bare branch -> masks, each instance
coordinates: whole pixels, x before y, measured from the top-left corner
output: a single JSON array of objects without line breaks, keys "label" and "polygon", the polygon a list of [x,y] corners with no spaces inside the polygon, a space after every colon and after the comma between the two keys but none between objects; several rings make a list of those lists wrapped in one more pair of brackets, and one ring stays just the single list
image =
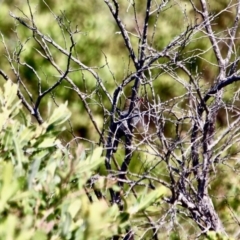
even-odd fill
[{"label": "bare branch", "polygon": [[203,18],[206,30],[208,34],[208,36],[212,44],[213,49],[218,63],[219,67],[224,67],[224,61],[221,54],[217,41],[212,29],[208,12],[207,5],[206,1],[204,0],[200,0],[200,1],[202,8],[203,12],[202,10],[201,14]]}]

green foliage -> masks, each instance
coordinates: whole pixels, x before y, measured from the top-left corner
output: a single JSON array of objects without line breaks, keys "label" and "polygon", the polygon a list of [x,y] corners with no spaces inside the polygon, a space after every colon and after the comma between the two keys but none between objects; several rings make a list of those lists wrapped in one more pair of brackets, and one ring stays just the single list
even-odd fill
[{"label": "green foliage", "polygon": [[[92,189],[84,188],[87,182],[103,164],[100,148],[87,154],[84,150],[78,154],[69,155],[69,150],[62,145],[57,136],[67,135],[62,126],[70,117],[66,104],[59,104],[67,100],[72,113],[71,120],[76,136],[85,137],[89,140],[98,140],[99,136],[93,131],[83,104],[64,80],[57,89],[43,99],[40,106],[40,112],[45,120],[47,115],[46,104],[53,100],[60,105],[53,112],[42,126],[32,124],[30,116],[27,116],[22,108],[21,101],[16,100],[17,86],[7,82],[0,92],[0,225],[0,239],[103,239],[113,235],[122,233],[124,226],[139,227],[145,219],[144,211],[157,220],[157,215],[165,211],[164,207],[160,210],[156,202],[167,192],[160,187],[150,193],[142,186],[135,186],[139,197],[128,196],[124,206],[124,212],[120,213],[116,206],[109,207],[105,201],[96,199]],[[79,59],[86,65],[93,68],[101,78],[109,93],[112,94],[117,85],[134,70],[133,64],[129,62],[129,56],[117,26],[103,1],[64,1],[60,4],[53,0],[41,1],[31,0],[30,2],[37,28],[68,51],[71,43],[66,30],[75,31],[76,25],[80,33],[74,35],[75,47],[72,55]],[[9,10],[26,20],[30,16],[27,1],[14,0],[1,2],[0,30],[3,35],[1,39],[0,50],[7,58],[11,56],[13,65],[18,69],[21,79],[36,100],[39,81],[33,70],[16,62],[18,58],[33,68],[41,79],[41,86],[44,91],[59,79],[59,74],[41,54],[41,49],[33,39],[32,32],[14,21],[9,15]],[[149,43],[154,35],[153,48],[160,50],[196,21],[200,22],[201,18],[194,15],[190,2],[185,0],[175,4],[170,3],[160,14],[160,21],[156,21],[156,15],[152,14],[149,22]],[[218,73],[214,56],[209,39],[202,33],[197,33],[179,56],[186,60],[186,65],[193,75],[199,75],[199,85],[201,89],[207,89]],[[239,215],[239,174],[230,178],[231,172],[224,167],[211,184],[211,195],[216,197],[214,204],[223,220],[228,232],[234,233],[236,226],[232,224],[232,217],[226,207],[225,199],[227,195],[230,207]],[[98,103],[98,97],[102,98],[104,109],[110,109],[110,103],[91,74],[85,71],[75,71],[80,67],[72,61],[70,69],[74,71],[68,74],[82,92],[88,93],[97,92],[86,99],[99,128],[103,126],[102,109]],[[172,76],[157,68],[150,71],[155,80],[153,86],[163,102],[185,93],[185,88]],[[230,2],[223,0],[221,1],[209,1],[210,12],[219,14],[213,23],[214,32],[224,33],[235,16],[233,10],[221,11]],[[133,16],[134,12],[130,5],[131,1],[118,1],[120,5],[120,17],[129,32],[131,42],[136,53],[139,40],[135,35],[137,27]],[[134,173],[143,173],[155,163],[149,156],[142,154],[131,161],[130,170]],[[49,50],[60,68],[65,71],[67,63],[67,57],[49,45]],[[141,27],[145,17],[145,1],[135,1],[138,21]],[[16,77],[6,58],[2,56],[0,66],[15,81]],[[224,93],[224,102],[232,98],[232,93],[239,88],[237,84],[227,87]],[[166,169],[160,164],[154,170],[154,177],[166,179]],[[170,120],[166,124],[165,136],[174,137],[173,124]],[[106,178],[102,176],[98,182],[99,189],[107,195]],[[237,156],[239,147],[236,142],[225,155]],[[178,220],[187,232],[191,232],[191,224],[184,220]],[[223,53],[227,52],[228,44],[218,41]],[[177,107],[185,108],[188,103],[176,99]],[[177,228],[176,232],[171,233],[172,239],[181,239]],[[169,64],[167,59],[160,59],[158,64]],[[140,90],[140,95],[150,90],[144,87]],[[189,79],[183,73],[176,69],[183,79]],[[130,85],[124,89],[126,94],[132,90]],[[17,57],[20,47],[24,47],[22,53]],[[85,191],[94,199],[92,204]],[[235,165],[234,172],[239,173],[239,167]],[[147,167],[142,168],[145,158]],[[167,116],[174,121],[176,116]],[[227,136],[222,139],[221,144],[226,141]],[[144,226],[137,234],[145,231]],[[209,239],[217,239],[217,235],[211,238],[209,234]],[[224,119],[223,127],[228,121]]]},{"label": "green foliage", "polygon": [[[117,204],[109,207],[106,201],[94,199],[94,195],[91,188],[86,188],[86,183],[93,175],[95,171],[104,161],[101,147],[97,148],[86,156],[85,150],[72,156],[56,137],[65,129],[61,126],[70,116],[67,105],[63,104],[56,108],[46,122],[40,126],[33,125],[28,117],[21,108],[21,102],[16,99],[17,86],[9,81],[4,85],[4,90],[0,90],[0,114],[1,118],[0,129],[0,217],[0,239],[32,240],[57,239],[105,239],[122,232],[124,227],[134,219],[142,218],[140,213],[148,209],[150,205],[164,194],[163,189],[157,189],[148,196],[145,191],[136,203],[132,202],[126,202],[126,207],[124,212],[120,214]],[[102,192],[105,184],[98,184]]]},{"label": "green foliage", "polygon": [[209,231],[207,234],[207,237],[203,239],[214,240],[233,240],[233,238],[230,238],[218,233],[213,231]]}]

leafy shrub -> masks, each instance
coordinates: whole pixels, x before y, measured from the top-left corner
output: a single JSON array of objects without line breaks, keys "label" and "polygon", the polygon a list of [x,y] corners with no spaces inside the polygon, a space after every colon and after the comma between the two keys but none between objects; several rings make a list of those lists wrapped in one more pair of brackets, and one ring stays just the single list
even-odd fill
[{"label": "leafy shrub", "polygon": [[[58,107],[44,124],[40,126],[32,124],[30,116],[26,116],[22,108],[21,101],[16,101],[17,86],[9,81],[4,86],[4,91],[1,91],[0,99],[1,103],[0,110],[0,135],[1,139],[0,152],[0,212],[1,216],[0,227],[0,239],[14,239],[18,240],[23,239],[69,239],[75,236],[78,239],[99,239],[99,235],[104,235],[101,230],[110,224],[112,209],[108,209],[105,203],[100,201],[90,205],[83,188],[83,186],[91,176],[94,169],[103,161],[100,148],[96,149],[90,156],[86,158],[83,151],[79,157],[69,155],[67,149],[62,146],[60,141],[57,139],[57,135],[65,129],[59,127],[70,117],[70,113],[67,109],[66,104]],[[96,225],[96,221],[101,217],[100,221]]]},{"label": "leafy shrub", "polygon": [[[130,203],[126,202],[125,211],[120,213],[116,204],[110,207],[104,197],[98,201],[91,187],[86,187],[89,181],[94,175],[95,171],[104,161],[101,147],[97,148],[87,156],[84,150],[77,150],[73,155],[63,146],[57,137],[65,128],[60,126],[71,116],[66,104],[61,105],[56,109],[45,123],[41,125],[32,124],[30,116],[26,115],[22,109],[21,101],[16,99],[17,86],[9,81],[4,85],[4,91],[0,91],[0,136],[1,140],[0,147],[0,212],[1,216],[0,225],[0,239],[32,240],[57,239],[104,239],[121,232],[121,228],[125,228],[131,219],[138,218],[137,214],[143,211],[161,195],[162,191],[156,190],[146,197],[144,192],[137,201]],[[105,176],[97,176],[97,187],[103,192],[107,190]]]}]

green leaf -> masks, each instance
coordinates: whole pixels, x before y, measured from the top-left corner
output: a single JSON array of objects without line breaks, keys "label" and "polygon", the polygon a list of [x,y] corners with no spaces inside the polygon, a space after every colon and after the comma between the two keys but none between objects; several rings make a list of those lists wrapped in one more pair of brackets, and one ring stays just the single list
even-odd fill
[{"label": "green leaf", "polygon": [[41,151],[41,152],[35,155],[34,158],[35,159],[31,165],[30,168],[28,179],[28,188],[30,189],[32,188],[32,184],[34,179],[39,171],[40,165],[42,161],[46,156],[48,153],[48,151]]},{"label": "green leaf", "polygon": [[4,133],[4,136],[2,140],[2,144],[4,147],[4,151],[8,151],[13,148],[12,143],[13,142],[12,137],[13,139],[12,131],[10,129],[6,129]]},{"label": "green leaf", "polygon": [[17,192],[19,188],[18,181],[15,179],[13,179],[13,166],[11,162],[5,162],[1,173],[2,177],[3,184],[1,189],[0,190],[0,212],[2,212],[6,206],[7,201]]},{"label": "green leaf", "polygon": [[47,123],[48,127],[56,126],[60,125],[65,122],[70,118],[71,114],[70,112],[67,108],[67,101],[65,104],[61,104],[58,108],[56,108],[50,118]]},{"label": "green leaf", "polygon": [[5,239],[14,239],[16,224],[17,226],[17,220],[16,216],[10,215],[9,215],[6,220],[5,225],[4,223],[5,227],[6,231],[5,230],[6,236],[5,234]]},{"label": "green leaf", "polygon": [[68,211],[70,214],[72,218],[73,219],[76,215],[80,209],[81,207],[81,200],[79,199],[78,199],[74,200],[74,201],[70,203],[68,210]]},{"label": "green leaf", "polygon": [[56,138],[54,137],[50,137],[52,138],[48,137],[48,138],[45,137],[41,143],[36,147],[41,148],[48,148],[56,146],[56,142],[55,144]]},{"label": "green leaf", "polygon": [[235,238],[230,238],[224,235],[214,231],[208,231],[207,234],[206,239],[211,240],[232,240]]},{"label": "green leaf", "polygon": [[89,176],[87,178],[87,175],[91,175],[91,172],[97,168],[104,160],[104,157],[101,156],[102,152],[102,148],[100,147],[99,147],[95,149],[91,155],[86,158],[88,159],[81,161],[80,159],[78,162],[76,166],[76,172],[80,175],[84,173],[86,178],[86,181]]},{"label": "green leaf", "polygon": [[35,133],[34,132],[34,126],[29,126],[31,127],[24,127],[20,133],[19,134],[19,142],[22,143],[23,146],[25,146],[33,137]]},{"label": "green leaf", "polygon": [[23,163],[26,161],[24,160],[25,158],[23,154],[22,147],[20,146],[19,139],[14,136],[14,132],[13,135],[13,143],[15,150],[17,160],[18,168],[21,169],[22,169],[22,163]]},{"label": "green leaf", "polygon": [[92,158],[94,161],[100,158],[102,154],[102,147],[97,147],[93,152],[93,154],[89,156],[88,157],[86,160],[87,161],[91,161]]},{"label": "green leaf", "polygon": [[121,212],[119,216],[120,222],[121,223],[123,223],[129,220],[130,216],[130,214],[126,212],[122,212],[122,214]]},{"label": "green leaf", "polygon": [[147,194],[142,194],[138,200],[136,204],[128,209],[128,213],[131,215],[138,213],[143,210],[145,209],[153,203],[163,195],[166,193],[166,189],[163,187],[161,187]]},{"label": "green leaf", "polygon": [[16,99],[18,87],[17,85],[12,83],[11,81],[7,81],[4,85],[4,94],[5,104],[3,104],[7,107],[11,106],[14,100]]},{"label": "green leaf", "polygon": [[84,173],[86,173],[94,170],[104,161],[104,157],[99,157],[97,158],[86,158],[88,159],[84,161],[80,161],[77,166],[78,172],[79,174]]},{"label": "green leaf", "polygon": [[19,113],[21,106],[22,108],[21,104],[21,100],[20,100],[13,105],[11,105],[11,107],[9,111],[9,114],[8,117],[11,113],[11,118],[13,118]]},{"label": "green leaf", "polygon": [[48,239],[46,234],[43,232],[38,230],[38,231],[35,232],[33,238],[32,236],[32,240],[47,240]]},{"label": "green leaf", "polygon": [[64,218],[63,227],[62,229],[63,235],[66,235],[70,232],[70,228],[72,223],[72,219],[70,213],[66,212]]}]

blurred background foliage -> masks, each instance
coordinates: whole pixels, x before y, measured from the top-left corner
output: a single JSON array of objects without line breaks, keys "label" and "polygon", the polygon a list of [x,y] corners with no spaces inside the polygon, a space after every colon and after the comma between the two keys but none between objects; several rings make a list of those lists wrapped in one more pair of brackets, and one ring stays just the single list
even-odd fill
[{"label": "blurred background foliage", "polygon": [[[129,60],[128,54],[118,28],[107,7],[104,2],[95,0],[81,1],[31,0],[30,2],[38,28],[64,48],[69,49],[70,43],[68,36],[59,26],[53,15],[57,15],[65,24],[70,24],[72,29],[76,27],[82,32],[74,36],[77,43],[75,47],[74,54],[86,65],[93,68],[98,73],[111,96],[117,85],[130,73],[134,71],[133,65]],[[38,73],[42,80],[42,88],[45,89],[58,79],[59,75],[48,62],[37,53],[38,46],[32,38],[32,33],[16,23],[9,15],[10,11],[25,18],[24,14],[29,15],[29,11],[26,0],[1,0],[0,5],[0,31],[10,54],[13,58],[13,52],[20,48],[19,39],[23,45],[24,50],[20,56],[21,62],[25,62],[33,67]],[[150,18],[149,39],[154,35],[153,47],[159,50],[163,49],[171,40],[185,30],[187,26],[201,20],[200,16],[196,16],[193,12],[190,2],[186,1],[171,1],[164,11],[160,13],[160,20],[156,21],[156,14]],[[216,60],[212,52],[209,40],[205,35],[198,33],[183,52],[183,58],[188,58],[188,66],[193,75],[200,74],[200,85],[207,88],[217,75]],[[219,212],[231,233],[235,232],[234,228],[236,225],[226,202],[234,209],[237,216],[240,214],[239,199],[240,188],[235,179],[229,177],[230,168],[219,169],[221,175],[214,179],[212,184],[211,193],[214,197],[217,211]],[[93,141],[98,141],[99,137],[90,121],[82,103],[75,92],[70,89],[68,83],[64,82],[54,92],[54,98],[58,105],[68,100],[68,106],[71,113],[70,119],[76,136],[84,137]],[[184,93],[185,89],[170,76],[158,69],[152,70],[152,75],[159,75],[154,82],[155,91],[163,101],[171,99]],[[210,13],[220,13],[214,21],[214,31],[221,35],[226,33],[229,24],[233,21],[235,12],[230,9],[221,13],[222,9],[228,5],[229,0],[215,1],[209,0]],[[129,32],[133,33],[130,37],[137,53],[138,40],[136,36],[137,27],[133,17],[133,10],[130,6],[130,1],[124,0],[119,0],[120,8],[120,15]],[[85,71],[77,71],[69,74],[78,87],[84,92],[89,94],[100,88],[92,75]],[[20,65],[19,70],[23,81],[35,97],[38,82],[35,74],[28,68]],[[87,98],[98,126],[102,129],[103,121],[103,114],[102,109],[97,103],[100,97],[95,93],[91,98]],[[6,58],[6,50],[2,41],[0,47],[1,56],[0,67],[15,81],[15,77]],[[54,101],[52,95],[47,95],[40,106],[40,110],[47,121],[50,103]],[[145,1],[136,1],[137,17],[140,25],[144,22],[145,12]],[[52,47],[51,51],[56,61],[62,69],[66,69],[67,58]],[[226,102],[232,96],[232,92],[238,88],[238,83],[227,88],[225,95]],[[148,162],[142,155],[136,156],[132,164],[136,171],[140,172],[136,163],[139,160]],[[105,94],[101,94],[105,108],[110,109],[111,105]],[[224,112],[220,114],[218,120],[221,127],[226,124]],[[72,136],[66,131],[62,140],[68,141]],[[197,49],[202,53],[201,57],[196,58],[193,52]],[[223,42],[219,43],[223,52],[227,51],[227,46]],[[219,196],[228,196],[233,195],[229,200],[223,199]],[[129,94],[130,86],[125,89],[125,95]],[[165,134],[171,134],[171,124]],[[186,78],[184,74],[177,70],[179,75]],[[156,172],[156,178],[162,173]],[[72,63],[71,68],[78,67]],[[162,63],[168,63],[163,58]],[[1,84],[5,81],[1,78]],[[239,53],[238,47],[235,52]],[[238,39],[235,46],[238,46]],[[141,93],[145,93],[142,88]],[[239,39],[239,30],[237,35]]]},{"label": "blurred background foliage", "polygon": [[[112,94],[117,85],[130,73],[135,70],[128,57],[128,53],[119,30],[104,1],[97,1],[93,0],[76,2],[71,0],[59,3],[53,0],[32,0],[30,3],[37,26],[44,34],[49,36],[61,46],[69,51],[70,43],[68,35],[59,26],[55,16],[73,29],[77,28],[81,33],[74,36],[76,43],[74,54],[86,65],[94,68],[101,78],[108,91]],[[16,24],[9,15],[10,11],[23,17],[30,15],[26,0],[3,1],[1,3],[0,29],[8,49],[11,54],[19,48],[19,39],[23,45],[24,50],[20,56],[21,61],[27,63],[37,71],[42,80],[42,86],[44,90],[56,81],[59,75],[37,51],[39,47],[32,38],[32,33],[24,27]],[[150,17],[149,30],[149,40],[154,48],[161,50],[175,37],[196,21],[200,22],[202,17],[194,15],[190,2],[186,0],[181,2],[175,1],[170,2],[160,14],[160,18],[156,23],[156,13]],[[202,85],[212,82],[216,76],[215,58],[210,47],[210,43],[207,37],[200,33],[198,33],[184,51],[182,57],[187,59],[188,65],[193,74],[200,73]],[[68,100],[72,115],[71,120],[76,136],[84,137],[97,141],[99,136],[92,132],[93,127],[89,120],[86,112],[76,93],[69,88],[65,81],[54,93],[56,102],[60,103]],[[155,91],[163,101],[179,96],[185,92],[184,88],[169,75],[155,68],[150,74],[158,76],[154,82]],[[233,21],[235,11],[219,12],[227,5],[229,1],[209,1],[210,14],[220,12],[218,17],[214,20],[214,30],[220,34],[224,34],[228,25]],[[136,53],[138,44],[137,27],[133,17],[134,13],[129,1],[121,1],[120,5],[120,16],[129,32]],[[69,74],[75,83],[83,92],[90,93],[99,88],[94,78],[86,71],[76,71]],[[36,92],[38,82],[34,73],[25,66],[20,66],[19,71],[26,86],[30,88],[32,93]],[[98,125],[102,127],[102,110],[96,103],[100,99],[94,94],[89,101]],[[136,1],[137,18],[140,29],[145,17],[145,1]],[[66,69],[67,58],[61,54],[55,49],[51,49],[53,57],[62,69]],[[1,69],[8,69],[7,73],[14,79],[14,77],[5,57],[1,57]],[[46,112],[46,103],[53,100],[49,94],[39,107],[42,113]],[[104,93],[101,97],[106,108],[110,109],[110,104]],[[5,55],[4,45],[0,43],[0,51]],[[125,94],[129,95],[130,85],[125,88]],[[224,53],[227,47],[224,43],[220,43]],[[203,53],[198,59],[192,54]],[[186,78],[178,69],[179,75]],[[226,91],[226,98],[231,96]],[[73,62],[71,68],[77,67]],[[168,60],[160,60],[165,64]]]},{"label": "blurred background foliage", "polygon": [[[56,42],[62,46],[69,45],[69,39],[66,38],[67,45],[64,41],[63,33],[49,10],[50,7],[53,12],[65,21],[68,19],[71,23],[72,27],[78,26],[82,34],[77,35],[75,53],[85,65],[98,68],[97,72],[103,80],[110,93],[112,93],[116,84],[122,81],[130,71],[134,70],[131,64],[129,65],[128,55],[123,41],[121,35],[117,33],[119,31],[108,9],[105,5],[103,1],[82,1],[76,2],[71,0],[66,2],[46,1],[47,5],[42,1],[30,1],[32,7],[37,26],[42,30],[44,34],[51,36]],[[42,78],[43,88],[57,80],[55,72],[48,62],[41,57],[36,51],[38,47],[35,42],[31,40],[31,32],[27,30],[22,26],[15,27],[15,23],[9,15],[9,11],[20,14],[22,12],[28,15],[29,11],[26,1],[1,1],[1,7],[0,28],[10,52],[12,52],[19,46],[16,37],[16,31],[22,43],[28,40],[24,47],[24,51],[21,55],[21,59],[32,66],[39,73]],[[77,135],[89,138],[92,126],[88,123],[88,118],[76,94],[68,88],[62,87],[55,91],[56,102],[68,100],[69,106],[73,113],[72,120]],[[168,20],[169,11],[176,11],[176,7],[172,7],[165,12],[166,16],[163,16],[164,21],[157,21],[160,23],[156,28],[156,35],[154,45],[160,49],[164,46],[185,27],[179,20],[179,15],[170,13],[172,18]],[[74,81],[80,89],[90,92],[96,88],[96,82],[90,74],[79,71],[71,74]],[[133,13],[128,1],[120,1],[121,7],[121,16],[128,30],[134,33],[137,29],[133,17]],[[37,81],[36,77],[32,71],[26,67],[20,67],[21,75],[26,85],[34,91],[37,86]],[[140,23],[144,20],[144,2],[137,2],[138,18]],[[59,65],[66,68],[66,57],[62,56],[53,50],[53,56],[55,56]],[[170,87],[165,87],[163,93],[167,94],[171,91],[170,96],[176,95],[173,93],[178,90],[173,88],[168,80],[165,85]],[[101,127],[101,110],[96,106],[94,110],[95,117],[100,121],[98,123]],[[6,59],[1,59],[1,69],[9,69]],[[138,38],[131,36],[132,43],[135,43],[135,51],[137,47]],[[110,109],[108,101],[103,94],[103,100]],[[43,103],[40,110],[45,111],[45,104]],[[1,52],[4,53],[4,48],[1,43]],[[156,81],[157,88],[162,81]],[[153,30],[154,19],[152,17],[151,21]],[[181,8],[177,10],[182,15]],[[109,68],[105,65],[107,60]],[[162,88],[159,87],[160,94]],[[78,120],[81,115],[81,121]],[[91,138],[94,137],[91,133]],[[45,101],[50,100],[46,98]]]}]

